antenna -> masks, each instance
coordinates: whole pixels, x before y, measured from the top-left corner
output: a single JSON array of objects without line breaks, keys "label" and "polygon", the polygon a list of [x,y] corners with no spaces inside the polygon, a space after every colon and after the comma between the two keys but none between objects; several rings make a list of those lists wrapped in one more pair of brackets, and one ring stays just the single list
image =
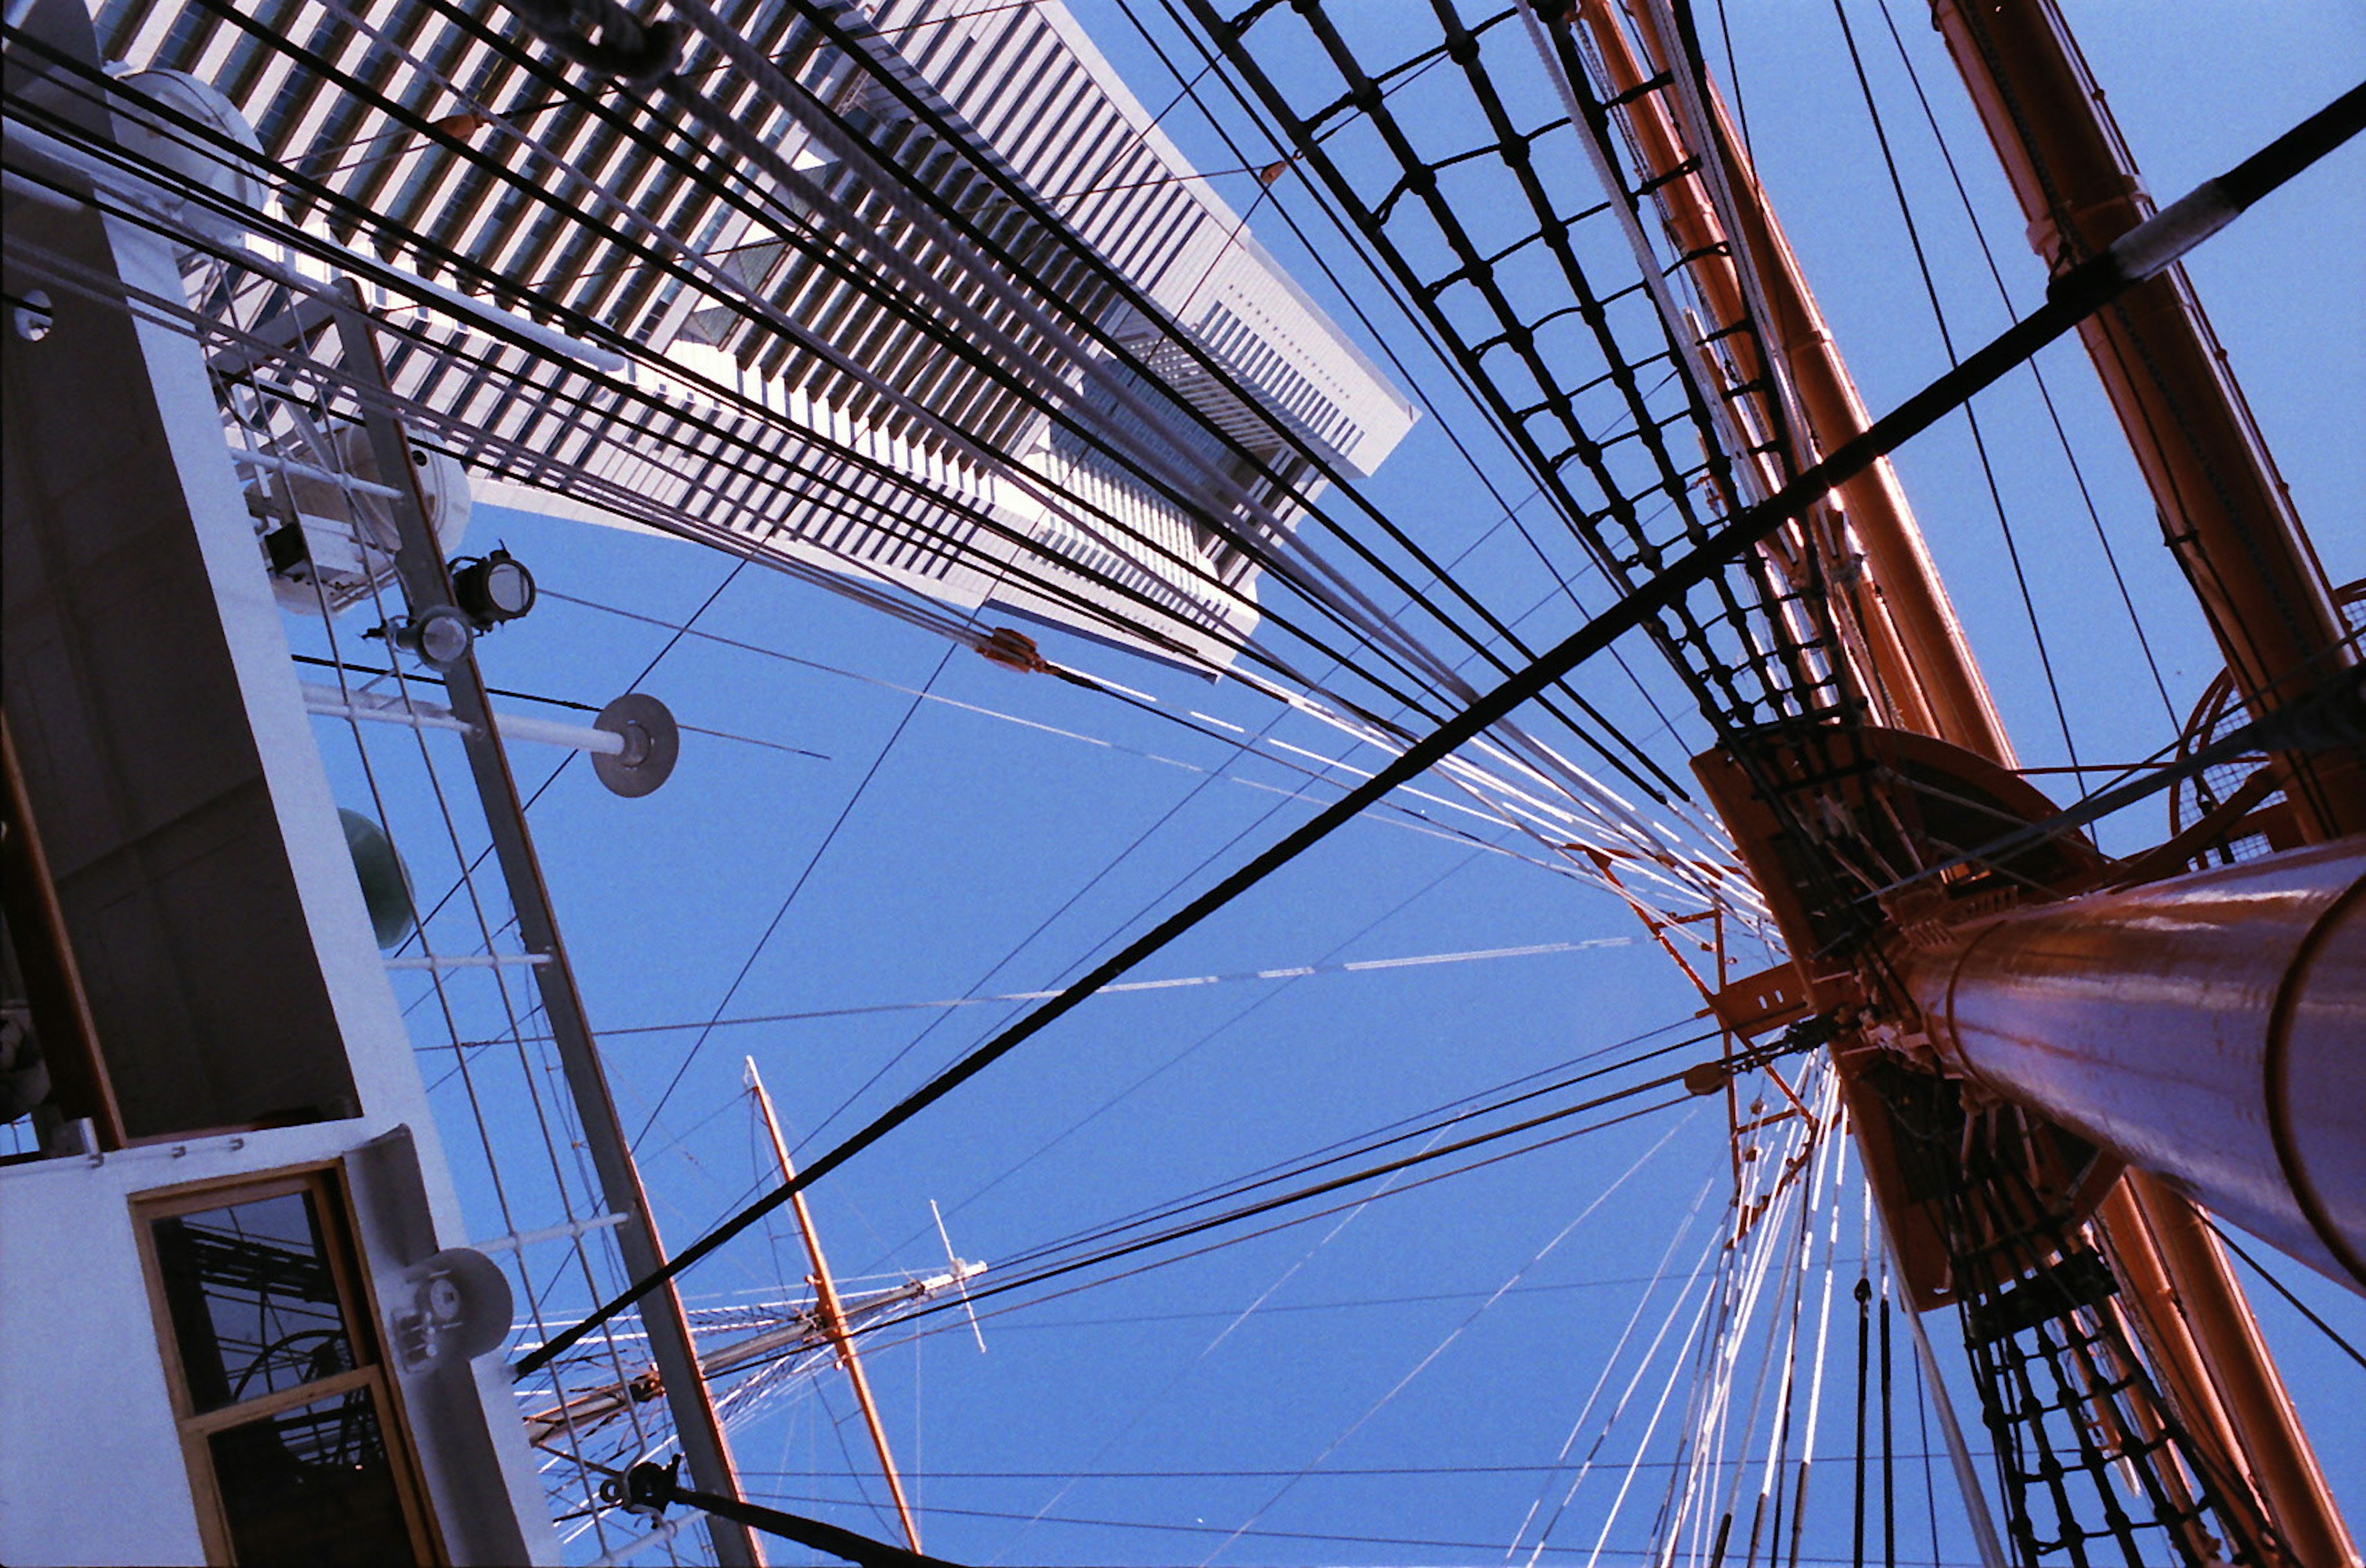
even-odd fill
[{"label": "antenna", "polygon": [[987,1349],[981,1328],[966,1289],[966,1278],[971,1269],[954,1254],[937,1201],[930,1198],[930,1207],[949,1262],[952,1280],[960,1296],[981,1353]]}]

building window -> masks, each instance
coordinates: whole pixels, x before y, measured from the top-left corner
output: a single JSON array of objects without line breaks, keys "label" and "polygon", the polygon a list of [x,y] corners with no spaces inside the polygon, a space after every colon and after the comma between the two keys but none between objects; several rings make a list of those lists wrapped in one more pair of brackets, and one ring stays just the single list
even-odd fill
[{"label": "building window", "polygon": [[209,1560],[248,1565],[407,1563],[442,1561],[392,1382],[388,1374],[342,1185],[332,1166],[179,1190],[135,1201],[171,1391]]}]

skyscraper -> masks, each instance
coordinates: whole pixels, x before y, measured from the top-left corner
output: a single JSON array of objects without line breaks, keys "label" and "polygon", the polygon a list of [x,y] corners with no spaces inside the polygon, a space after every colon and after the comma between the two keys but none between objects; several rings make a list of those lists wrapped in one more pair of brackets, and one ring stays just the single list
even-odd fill
[{"label": "skyscraper", "polygon": [[[1255,626],[1260,567],[1327,476],[1368,474],[1410,427],[1414,411],[1256,242],[1057,3],[991,7],[944,0],[803,8],[737,0],[712,16],[788,83],[794,114],[771,104],[727,123],[687,123],[665,95],[600,85],[557,101],[531,72],[534,36],[431,7],[361,5],[287,52],[263,46],[286,3],[238,17],[175,0],[112,0],[98,15],[101,46],[137,69],[181,69],[220,88],[254,123],[265,153],[297,176],[280,198],[287,219],[368,245],[334,204],[350,199],[450,254],[405,262],[501,303],[504,279],[562,296],[577,316],[666,356],[682,376],[637,398],[490,338],[462,342],[428,321],[389,357],[394,383],[477,477],[479,497],[504,504],[658,527],[741,550],[891,606],[931,605],[980,633],[1012,612],[1201,668],[1221,667]],[[696,82],[723,61],[715,38],[691,31],[676,62],[677,80]],[[736,69],[721,107],[755,98]],[[327,90],[341,78],[368,85],[364,99]]]}]

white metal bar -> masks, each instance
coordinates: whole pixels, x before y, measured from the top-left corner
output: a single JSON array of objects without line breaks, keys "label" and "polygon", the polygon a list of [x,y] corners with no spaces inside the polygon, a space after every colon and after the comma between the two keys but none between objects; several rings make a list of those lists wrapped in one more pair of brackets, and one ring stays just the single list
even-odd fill
[{"label": "white metal bar", "polygon": [[501,738],[506,740],[525,740],[567,747],[597,754],[620,755],[625,750],[625,737],[621,733],[506,713],[495,713],[495,727]]},{"label": "white metal bar", "polygon": [[438,971],[470,967],[537,966],[550,963],[549,955],[543,953],[495,953],[491,954],[434,955],[411,957],[392,957],[383,960],[384,966],[389,969]]},{"label": "white metal bar", "polygon": [[231,452],[233,461],[242,466],[263,468],[296,477],[318,479],[347,489],[356,493],[389,499],[397,498],[401,492],[391,487],[319,467],[248,449],[232,447]]},{"label": "white metal bar", "polygon": [[400,694],[356,691],[349,693],[310,682],[299,683],[307,711],[317,715],[408,726],[416,728],[468,732],[469,727],[443,706]]},{"label": "white metal bar", "polygon": [[521,1249],[525,1246],[548,1240],[571,1239],[625,1224],[629,1216],[620,1213],[606,1213],[593,1217],[471,1243],[476,1250],[486,1252]]},{"label": "white metal bar", "polygon": [[[343,691],[321,683],[302,682],[301,689],[309,713],[470,734],[472,728],[444,705],[399,694]],[[620,733],[511,714],[495,714],[494,725],[501,739],[551,744],[598,754],[619,755],[625,750],[625,737]]]}]

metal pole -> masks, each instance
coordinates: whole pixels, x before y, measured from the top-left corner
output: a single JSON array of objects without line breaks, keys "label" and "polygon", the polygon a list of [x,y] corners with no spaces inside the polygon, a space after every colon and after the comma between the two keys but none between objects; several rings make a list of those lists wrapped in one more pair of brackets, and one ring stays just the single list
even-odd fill
[{"label": "metal pole", "polygon": [[[452,708],[401,694],[346,691],[317,682],[301,682],[301,690],[308,711],[319,715],[468,733],[472,729]],[[627,749],[627,739],[623,733],[503,713],[497,717],[500,738],[565,747],[595,754],[622,755]]]},{"label": "metal pole", "polygon": [[[665,1254],[602,1066],[588,1017],[566,953],[484,685],[471,651],[444,672],[455,718],[467,726],[462,740],[526,951],[547,958],[533,969],[606,1208],[630,1219],[617,1229],[617,1246],[627,1272],[637,1278],[665,1267]],[[407,442],[393,415],[384,365],[357,289],[348,280],[333,313],[346,377],[358,400],[378,473],[407,476],[391,505],[401,542],[396,561],[412,615],[455,604],[448,571],[428,525]],[[738,1490],[726,1436],[701,1376],[692,1336],[677,1293],[669,1288],[642,1298],[640,1310],[682,1448],[702,1489],[735,1497]],[[710,1516],[707,1525],[717,1560],[727,1568],[759,1568],[764,1558],[746,1525]]]},{"label": "metal pole", "polygon": [[[903,1529],[913,1554],[922,1551],[916,1518],[905,1494],[880,1415],[846,1324],[846,1318],[802,1190],[792,1195],[793,1209],[813,1269],[811,1280],[817,1293],[817,1310],[822,1327],[839,1354],[873,1440]],[[795,1173],[772,1103],[752,1057],[745,1058],[746,1078],[760,1108],[783,1184],[791,1183]]]},{"label": "metal pole", "polygon": [[2071,1129],[2131,1165],[2127,1191],[2101,1213],[2140,1321],[2191,1431],[2240,1469],[2300,1563],[2356,1563],[2357,1552],[2245,1300],[2189,1196],[2355,1289],[2366,1290],[2366,1082],[2356,1074],[2356,1042],[2366,1037],[2366,838],[2354,838],[2125,890],[2098,894],[1992,920],[1955,950],[1913,963],[1905,975],[1939,1050],[1967,1077]]}]

